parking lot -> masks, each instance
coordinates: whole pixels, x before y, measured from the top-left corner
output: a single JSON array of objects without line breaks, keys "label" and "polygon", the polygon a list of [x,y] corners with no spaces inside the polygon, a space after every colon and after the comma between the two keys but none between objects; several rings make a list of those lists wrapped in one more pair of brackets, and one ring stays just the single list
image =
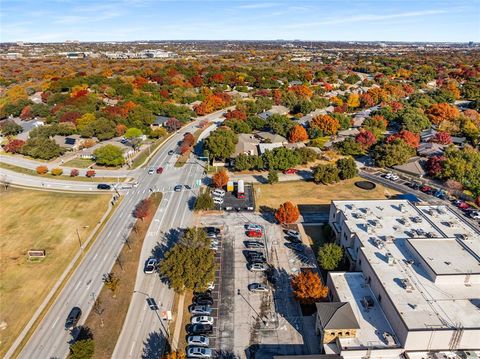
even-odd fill
[{"label": "parking lot", "polygon": [[216,204],[216,208],[227,211],[254,211],[255,207],[255,201],[253,187],[252,185],[246,184],[244,188],[245,188],[244,198],[237,198],[235,192],[226,192],[223,198],[223,203],[219,204]]},{"label": "parking lot", "polygon": [[[215,289],[212,294],[215,301],[214,306],[215,326],[211,341],[211,347],[222,357],[234,355],[240,358],[248,357],[255,352],[255,357],[269,357],[273,355],[302,354],[319,353],[318,339],[315,335],[313,317],[302,317],[300,307],[293,297],[290,285],[290,276],[299,272],[301,268],[314,267],[315,263],[313,254],[308,247],[300,253],[285,246],[285,236],[280,226],[269,222],[259,215],[252,213],[226,213],[222,215],[209,215],[201,218],[202,225],[222,227],[222,241],[217,256],[218,269]],[[246,250],[262,252],[271,268],[268,275],[264,272],[254,272],[247,269]],[[266,249],[246,249],[244,242],[249,240],[245,232],[246,223],[254,223],[263,226],[263,237],[250,239],[263,242]],[[270,290],[266,293],[255,293],[248,290],[251,283],[265,284]]]}]

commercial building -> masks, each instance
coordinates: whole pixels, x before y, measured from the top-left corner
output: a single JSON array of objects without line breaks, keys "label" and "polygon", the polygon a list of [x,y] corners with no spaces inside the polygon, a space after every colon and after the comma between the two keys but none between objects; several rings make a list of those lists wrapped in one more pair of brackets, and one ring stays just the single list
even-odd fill
[{"label": "commercial building", "polygon": [[[446,206],[417,205],[405,200],[361,201],[335,201],[331,204],[329,222],[351,265],[352,272],[331,272],[327,281],[330,299],[336,303],[349,303],[359,328],[343,328],[337,325],[335,329],[343,334],[327,340],[328,328],[322,328],[321,319],[317,321],[317,332],[322,335],[325,354],[336,354],[348,358],[383,358],[405,356],[413,358],[431,358],[475,357],[475,350],[480,350],[480,231]],[[319,308],[318,318],[325,317],[324,308]],[[346,321],[344,327],[352,327],[355,323]]]}]

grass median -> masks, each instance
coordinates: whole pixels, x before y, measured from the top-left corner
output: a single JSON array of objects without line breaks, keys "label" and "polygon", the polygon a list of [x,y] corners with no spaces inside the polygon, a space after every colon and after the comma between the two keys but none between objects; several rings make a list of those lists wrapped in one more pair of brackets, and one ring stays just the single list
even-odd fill
[{"label": "grass median", "polygon": [[[0,269],[1,314],[0,321],[5,321],[7,326],[0,334],[1,346],[0,355],[3,356],[37,309],[63,272],[79,248],[77,229],[81,240],[85,240],[100,220],[107,209],[111,194],[69,194],[27,190],[10,187],[7,191],[0,193],[1,220],[0,225],[0,258],[2,265]],[[46,250],[46,256],[43,260],[29,261],[27,257],[27,251],[33,249]]]},{"label": "grass median", "polygon": [[128,244],[125,244],[111,272],[115,278],[119,280],[117,288],[114,292],[104,286],[97,298],[98,305],[91,311],[84,325],[91,330],[95,344],[95,352],[93,358],[111,358],[118,338],[120,334],[131,300],[135,284],[138,265],[143,242],[156,211],[161,201],[162,197],[162,193],[155,193],[150,197],[153,202],[153,206],[148,216],[142,220],[138,220],[130,234]]}]

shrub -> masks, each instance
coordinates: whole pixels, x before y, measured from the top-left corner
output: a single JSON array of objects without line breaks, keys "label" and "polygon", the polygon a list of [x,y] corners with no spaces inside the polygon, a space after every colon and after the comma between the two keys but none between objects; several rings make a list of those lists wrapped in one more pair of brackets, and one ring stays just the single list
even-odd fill
[{"label": "shrub", "polygon": [[63,174],[63,169],[59,168],[55,168],[51,170],[51,174],[55,176],[59,176]]},{"label": "shrub", "polygon": [[36,171],[37,173],[42,175],[48,173],[48,167],[46,166],[38,166],[36,169]]},{"label": "shrub", "polygon": [[86,177],[90,178],[95,176],[96,173],[95,170],[87,170],[86,175]]},{"label": "shrub", "polygon": [[198,196],[196,199],[194,207],[194,211],[210,210],[214,208],[214,204],[212,196],[210,195],[209,191],[202,191]]},{"label": "shrub", "polygon": [[79,171],[76,169],[72,169],[70,173],[70,177],[75,177],[79,175]]}]

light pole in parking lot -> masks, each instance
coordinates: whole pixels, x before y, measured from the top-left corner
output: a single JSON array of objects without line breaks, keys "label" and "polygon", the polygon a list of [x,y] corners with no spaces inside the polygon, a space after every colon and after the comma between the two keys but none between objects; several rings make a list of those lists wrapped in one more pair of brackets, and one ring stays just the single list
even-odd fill
[{"label": "light pole in parking lot", "polygon": [[240,289],[237,289],[237,295],[241,296],[250,307],[256,314],[261,320],[265,327],[267,325],[266,321],[254,308],[246,298],[242,294]]}]

